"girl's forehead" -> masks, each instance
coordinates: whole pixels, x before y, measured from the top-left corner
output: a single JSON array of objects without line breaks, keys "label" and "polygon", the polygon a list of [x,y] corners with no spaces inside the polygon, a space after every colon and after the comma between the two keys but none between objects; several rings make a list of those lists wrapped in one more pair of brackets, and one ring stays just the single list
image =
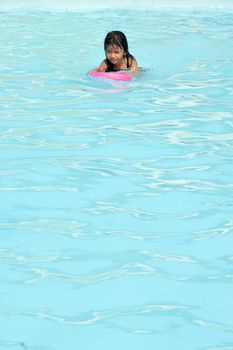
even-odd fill
[{"label": "girl's forehead", "polygon": [[113,44],[109,44],[108,46],[107,44],[106,50],[110,50],[121,51],[124,49],[122,48],[117,45]]}]

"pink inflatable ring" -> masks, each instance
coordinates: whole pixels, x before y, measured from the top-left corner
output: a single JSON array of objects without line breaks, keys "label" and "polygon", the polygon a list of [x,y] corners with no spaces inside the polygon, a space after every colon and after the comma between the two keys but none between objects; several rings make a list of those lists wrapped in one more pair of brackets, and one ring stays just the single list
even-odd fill
[{"label": "pink inflatable ring", "polygon": [[91,77],[100,78],[115,80],[122,81],[128,81],[132,80],[132,76],[127,72],[123,71],[109,72],[102,72],[93,71],[89,72],[89,74]]}]

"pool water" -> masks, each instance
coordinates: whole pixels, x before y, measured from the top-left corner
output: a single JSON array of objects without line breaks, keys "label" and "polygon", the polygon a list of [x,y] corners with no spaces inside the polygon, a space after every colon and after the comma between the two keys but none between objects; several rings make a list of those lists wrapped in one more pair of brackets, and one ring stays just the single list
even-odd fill
[{"label": "pool water", "polygon": [[[1,95],[0,140],[1,145],[0,258],[1,283],[0,288],[0,350],[168,350],[233,350],[233,301],[232,297],[233,267],[233,180],[232,176],[233,128],[233,82],[232,78],[233,60],[233,14],[218,11],[202,12],[130,11],[62,12],[24,11],[1,12],[0,91]],[[130,82],[107,81],[88,77],[88,70],[98,65],[104,57],[103,40],[107,32],[116,29],[124,31],[128,38],[130,50],[144,71]]]}]

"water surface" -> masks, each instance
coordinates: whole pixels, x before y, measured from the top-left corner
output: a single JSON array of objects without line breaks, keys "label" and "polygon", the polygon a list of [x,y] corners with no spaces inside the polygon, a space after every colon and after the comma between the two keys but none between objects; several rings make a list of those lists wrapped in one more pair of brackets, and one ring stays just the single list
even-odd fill
[{"label": "water surface", "polygon": [[[1,12],[0,91],[1,95],[0,138],[1,147],[0,166],[1,183],[0,252],[1,265],[0,310],[0,350],[113,350],[125,349],[233,350],[232,286],[233,200],[232,161],[233,142],[232,85],[233,51],[232,47],[233,23],[232,13],[209,12],[103,11],[88,13],[30,12],[26,11]],[[145,72],[131,82],[124,83],[92,79],[87,74],[88,70],[99,64],[104,57],[103,40],[107,32],[116,29],[124,31],[128,38],[130,49]]]}]

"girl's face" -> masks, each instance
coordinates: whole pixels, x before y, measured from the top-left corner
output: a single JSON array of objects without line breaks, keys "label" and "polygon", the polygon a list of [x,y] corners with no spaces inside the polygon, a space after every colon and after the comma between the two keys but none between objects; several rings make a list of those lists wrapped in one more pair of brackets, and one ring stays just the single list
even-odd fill
[{"label": "girl's face", "polygon": [[106,56],[109,61],[114,65],[122,64],[121,63],[124,57],[124,53],[125,54],[123,49],[115,45],[108,45],[106,51]]}]

